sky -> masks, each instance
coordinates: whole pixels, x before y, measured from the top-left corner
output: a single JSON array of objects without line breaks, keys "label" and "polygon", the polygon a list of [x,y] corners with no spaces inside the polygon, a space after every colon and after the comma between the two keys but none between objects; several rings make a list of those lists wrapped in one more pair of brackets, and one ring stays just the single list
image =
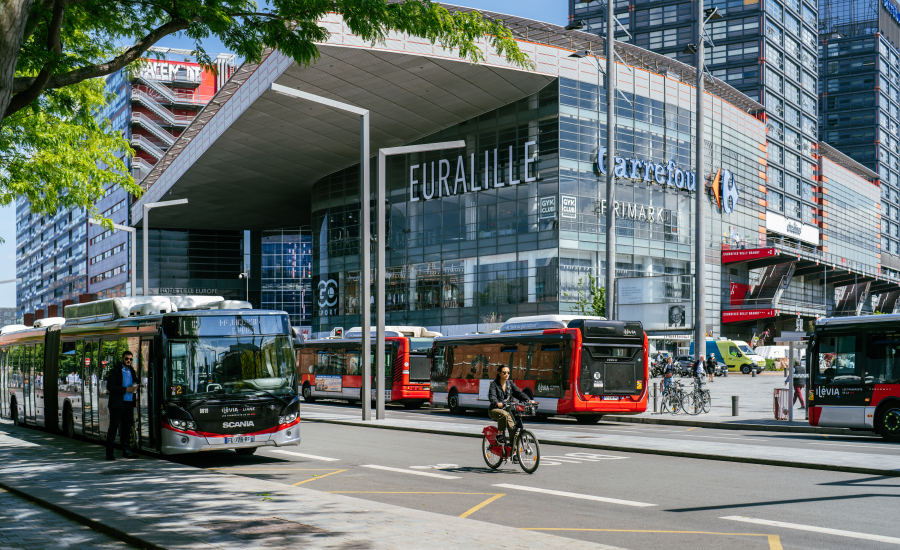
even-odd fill
[{"label": "sky", "polygon": [[[463,6],[517,16],[560,25],[566,24],[568,17],[568,0],[455,0],[455,4]],[[0,236],[5,242],[0,245],[0,281],[15,278],[15,205],[0,208]],[[194,44],[190,40],[178,35],[172,35],[161,40],[156,46],[193,50]],[[0,284],[0,307],[16,307],[15,284]],[[219,41],[212,38],[202,42],[205,50],[214,55],[228,51]]]}]

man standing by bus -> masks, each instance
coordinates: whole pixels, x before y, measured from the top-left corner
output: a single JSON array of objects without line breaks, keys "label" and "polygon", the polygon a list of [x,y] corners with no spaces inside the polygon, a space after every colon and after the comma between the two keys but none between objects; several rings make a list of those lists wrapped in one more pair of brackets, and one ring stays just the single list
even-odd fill
[{"label": "man standing by bus", "polygon": [[806,378],[806,368],[801,364],[799,359],[795,359],[793,367],[787,374],[784,384],[788,385],[788,380],[787,376],[793,376],[793,380],[794,394],[792,400],[792,406],[799,399],[801,409],[805,409],[804,393]]},{"label": "man standing by bus", "polygon": [[120,365],[110,370],[107,381],[107,389],[109,393],[109,403],[110,423],[106,441],[106,460],[114,460],[114,443],[117,430],[123,450],[123,458],[137,458],[130,445],[130,439],[134,420],[135,394],[140,385],[136,383],[137,377],[132,365],[133,361],[133,353],[126,350],[122,355],[122,361]]}]

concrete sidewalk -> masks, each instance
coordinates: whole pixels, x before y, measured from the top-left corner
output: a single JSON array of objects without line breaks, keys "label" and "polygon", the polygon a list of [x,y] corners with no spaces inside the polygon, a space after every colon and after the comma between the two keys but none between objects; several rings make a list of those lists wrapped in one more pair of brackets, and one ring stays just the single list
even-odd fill
[{"label": "concrete sidewalk", "polygon": [[[538,424],[529,424],[528,429],[532,431],[542,444],[552,444],[597,449],[749,463],[887,476],[900,476],[900,455],[876,454],[848,451],[817,450],[811,454],[810,449],[772,445],[758,445],[677,439],[660,436],[651,438],[626,435],[567,431],[540,428]],[[301,407],[301,414],[304,421],[315,421],[339,424],[481,438],[483,427],[493,423],[486,418],[483,423],[458,423],[454,422],[389,418],[382,420],[361,421],[357,414],[348,410],[348,414],[323,413],[304,411]]]},{"label": "concrete sidewalk", "polygon": [[454,548],[469,550],[489,545],[498,548],[537,548],[608,549],[612,547],[472,520],[431,513],[240,476],[228,475],[158,459],[103,461],[103,446],[18,427],[0,420],[0,488],[32,500],[74,520],[141,548],[159,550],[245,549],[282,547],[311,548],[395,549]]}]

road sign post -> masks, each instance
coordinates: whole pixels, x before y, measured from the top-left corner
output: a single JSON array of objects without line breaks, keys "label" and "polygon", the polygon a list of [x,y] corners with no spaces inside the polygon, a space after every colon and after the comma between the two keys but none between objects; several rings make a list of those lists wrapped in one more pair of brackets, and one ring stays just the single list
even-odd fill
[{"label": "road sign post", "polygon": [[[782,331],[782,336],[774,339],[775,343],[787,343],[789,348],[788,359],[788,368],[786,373],[788,382],[789,392],[789,413],[788,420],[793,421],[794,380],[794,350],[796,342],[802,342],[806,340],[808,336],[805,332],[799,331]],[[797,318],[797,327],[802,329],[802,320]],[[805,403],[801,398],[801,404]]]}]

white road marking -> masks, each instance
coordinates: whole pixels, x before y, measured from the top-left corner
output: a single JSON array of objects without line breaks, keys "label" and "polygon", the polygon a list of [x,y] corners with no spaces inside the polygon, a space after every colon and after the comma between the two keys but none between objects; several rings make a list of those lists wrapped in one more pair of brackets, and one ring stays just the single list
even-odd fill
[{"label": "white road marking", "polygon": [[422,470],[433,469],[441,470],[450,469],[455,469],[461,467],[456,464],[435,464],[437,465],[417,466],[410,466],[410,469]]},{"label": "white road marking", "polygon": [[360,465],[363,467],[376,469],[395,472],[415,475],[439,478],[442,479],[459,479],[459,476],[451,476],[443,474],[412,470],[375,465]]},{"label": "white road marking", "polygon": [[813,532],[837,536],[868,540],[900,545],[900,538],[834,529],[768,520],[739,516],[726,516],[718,519],[730,520],[769,526]]},{"label": "white road marking", "polygon": [[611,498],[592,495],[588,495],[561,491],[531,487],[509,484],[495,484],[494,487],[499,487],[560,496],[585,500],[597,501],[630,506],[641,507],[647,507],[658,506],[655,504],[645,503]]},{"label": "white road marking", "polygon": [[281,450],[271,450],[270,452],[301,457],[315,460],[326,461],[340,461],[341,459],[325,457],[321,456],[301,453],[291,451]]},{"label": "white road marking", "polygon": [[[873,445],[881,445],[880,442],[873,441],[871,444],[865,445],[848,444],[830,443],[814,442],[810,442],[807,444],[816,445],[833,446],[852,447],[856,447],[873,449]],[[890,449],[888,446],[888,450],[894,450]]]}]

